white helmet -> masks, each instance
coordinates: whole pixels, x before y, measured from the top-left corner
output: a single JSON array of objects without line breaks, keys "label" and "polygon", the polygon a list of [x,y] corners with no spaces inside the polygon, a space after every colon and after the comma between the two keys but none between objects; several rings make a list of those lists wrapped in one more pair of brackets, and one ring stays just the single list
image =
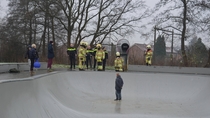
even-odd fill
[{"label": "white helmet", "polygon": [[120,52],[116,52],[116,56],[120,56]]},{"label": "white helmet", "polygon": [[81,46],[86,44],[84,43],[86,42],[81,41],[80,44]]},{"label": "white helmet", "polygon": [[97,44],[96,46],[97,48],[101,48],[102,47],[101,44]]},{"label": "white helmet", "polygon": [[89,45],[88,42],[84,42],[86,47],[87,46]]},{"label": "white helmet", "polygon": [[151,45],[147,45],[147,48],[150,49],[151,49]]}]

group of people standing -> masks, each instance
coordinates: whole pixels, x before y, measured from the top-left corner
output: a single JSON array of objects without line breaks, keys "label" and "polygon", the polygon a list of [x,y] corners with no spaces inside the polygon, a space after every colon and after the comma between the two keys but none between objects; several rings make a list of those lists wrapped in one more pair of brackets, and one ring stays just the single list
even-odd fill
[{"label": "group of people standing", "polygon": [[[69,55],[70,65],[70,70],[75,69],[76,59],[78,56],[79,65],[78,63],[79,69],[80,71],[84,71],[86,69],[96,70],[96,68],[99,71],[105,71],[106,66],[106,62],[108,58],[108,53],[105,47],[101,47],[103,46],[100,44],[95,45],[93,49],[87,42],[81,42],[78,50],[78,54],[77,55],[77,50],[72,43],[69,48],[67,50],[67,54]],[[116,59],[115,57],[114,63],[115,71],[124,71],[124,59],[121,57],[120,52],[116,52]],[[93,61],[93,65],[92,63]],[[97,64],[97,68],[96,67]]]},{"label": "group of people standing", "polygon": [[[77,54],[77,49],[72,43],[70,46],[67,50],[67,53],[69,57],[70,63],[70,70],[75,69],[76,63],[76,61],[77,57],[79,62],[78,66],[80,71],[84,71],[86,69],[96,70],[96,68],[99,71],[105,71],[106,66],[106,62],[108,58],[108,52],[107,52],[105,47],[101,47],[103,46],[100,44],[95,45],[95,47],[93,48],[86,42],[81,42],[79,46],[78,52]],[[34,62],[39,59],[38,52],[36,49],[36,45],[34,44],[28,46],[27,51],[25,58],[28,58],[28,62],[30,66],[30,71],[32,76],[34,73],[33,69],[34,67]],[[52,66],[53,58],[55,57],[53,47],[53,41],[50,41],[48,45],[48,60],[47,67],[48,71],[52,71]],[[116,52],[116,58],[114,61],[115,72],[116,71],[124,71],[124,61],[119,52]],[[93,65],[92,63],[93,61]],[[97,64],[97,68],[96,67]]]},{"label": "group of people standing", "polygon": [[[75,69],[76,62],[76,58],[78,57],[79,65],[78,64],[79,68],[80,71],[84,71],[86,69],[91,69],[95,70],[97,64],[97,70],[100,71],[105,71],[106,63],[107,58],[108,60],[108,51],[107,53],[106,48],[101,46],[101,44],[98,44],[94,47],[96,48],[91,48],[91,46],[86,42],[81,42],[78,50],[78,54],[77,55],[77,50],[72,43],[69,48],[67,50],[67,54],[69,55],[70,65],[70,70]],[[92,64],[93,61],[93,66]]]},{"label": "group of people standing", "polygon": [[[107,58],[108,60],[108,52],[107,52],[105,47],[101,47],[103,46],[100,44],[95,45],[94,48],[90,48],[92,47],[86,42],[81,42],[78,51],[78,56],[77,54],[77,50],[72,43],[69,48],[67,50],[67,54],[69,55],[70,63],[70,70],[72,70],[72,66],[75,70],[76,60],[77,56],[78,57],[79,63],[79,69],[80,71],[84,71],[86,67],[86,69],[92,69],[96,70],[96,64],[97,66],[97,70],[100,71],[105,71],[106,63]],[[114,63],[115,71],[119,71],[121,72],[125,70],[124,60],[121,56],[120,52],[116,52],[116,57],[114,61]],[[153,52],[150,45],[147,45],[147,49],[145,52],[145,61],[147,66],[151,66],[152,62],[152,58]],[[93,63],[93,68],[92,65],[92,61]]]},{"label": "group of people standing", "polygon": [[[38,52],[36,48],[36,44],[31,44],[33,45],[28,45],[27,50],[25,57],[26,58],[28,59],[28,63],[30,67],[30,74],[33,75],[34,73],[34,62],[38,60],[39,57]],[[48,45],[48,63],[47,65],[48,71],[52,71],[52,62],[54,57],[53,42],[54,41],[50,41]]]},{"label": "group of people standing", "polygon": [[[70,70],[75,69],[76,59],[78,57],[79,62],[78,66],[80,71],[84,71],[86,69],[91,69],[96,70],[96,64],[97,66],[97,70],[100,71],[105,71],[106,63],[106,62],[108,58],[108,53],[105,47],[101,47],[103,46],[100,44],[95,45],[95,47],[93,48],[86,42],[81,42],[78,50],[78,54],[77,55],[77,50],[72,43],[69,48],[67,50],[67,54],[69,55],[70,65]],[[115,71],[124,71],[124,60],[121,56],[119,52],[116,52],[116,58],[114,62]],[[92,64],[93,61],[93,66]]]}]

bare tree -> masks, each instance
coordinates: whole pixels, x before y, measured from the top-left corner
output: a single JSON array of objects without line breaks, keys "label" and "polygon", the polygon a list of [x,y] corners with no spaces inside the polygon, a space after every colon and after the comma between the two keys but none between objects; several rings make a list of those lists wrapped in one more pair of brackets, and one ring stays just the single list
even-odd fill
[{"label": "bare tree", "polygon": [[[143,19],[150,16],[151,14],[145,5],[143,0],[46,0],[10,0],[9,3],[10,11],[7,17],[7,22],[5,22],[5,26],[3,30],[4,34],[4,38],[0,36],[1,40],[16,41],[22,45],[27,45],[33,43],[39,44],[37,49],[41,52],[40,55],[42,57],[46,57],[46,48],[47,42],[51,39],[58,45],[66,44],[68,47],[72,43],[74,43],[78,46],[82,40],[90,41],[91,46],[95,43],[102,43],[106,40],[111,40],[116,41],[121,38],[131,34],[137,30],[140,26],[135,25]],[[55,50],[57,45],[54,45]],[[11,34],[9,35],[5,35],[6,34]]]},{"label": "bare tree", "polygon": [[[210,34],[210,20],[209,22],[210,16],[210,2],[209,0],[205,1],[204,0],[202,1],[196,1],[194,5],[197,9],[199,9],[200,12],[196,14],[199,14],[199,19],[196,21],[200,23],[199,26],[201,29],[200,31],[203,32],[207,32],[209,36]],[[210,49],[209,47],[208,59],[207,64],[206,63],[205,67],[210,67]]]},{"label": "bare tree", "polygon": [[[150,15],[148,10],[143,10],[143,9],[147,7],[145,6],[143,1],[139,0],[130,1],[124,0],[100,0],[102,1],[96,0],[77,0],[79,1],[71,0],[60,0],[56,3],[60,6],[64,14],[64,16],[59,16],[57,17],[63,26],[66,31],[68,32],[67,41],[67,45],[69,45],[70,44],[73,37],[75,38],[75,44],[77,45],[84,39],[91,39],[90,45],[91,44],[92,45],[96,40],[101,39],[98,43],[102,43],[111,33],[113,37],[117,37],[125,35],[129,35],[131,33],[135,30],[135,26],[134,23],[139,21],[149,16]],[[143,12],[139,12],[139,14],[134,13],[134,12],[142,10]],[[65,18],[67,18],[67,22]]]},{"label": "bare tree", "polygon": [[[136,23],[149,16],[150,14],[148,10],[143,8],[147,8],[146,7],[143,1],[131,1],[125,0],[121,1],[113,0],[102,0],[99,5],[98,12],[98,16],[97,20],[95,24],[93,24],[95,27],[94,34],[92,39],[91,44],[98,38],[101,39],[99,43],[102,43],[105,39],[110,38],[111,38],[116,41],[119,40],[108,36],[119,37],[124,37],[131,34],[135,31],[135,23]],[[139,11],[142,10],[142,12],[139,12],[135,14],[132,13],[135,11]]]},{"label": "bare tree", "polygon": [[188,38],[198,31],[196,25],[199,23],[195,21],[198,17],[198,10],[194,8],[195,1],[193,0],[161,0],[160,2],[156,4],[155,10],[158,11],[156,10],[165,9],[156,16],[153,21],[160,27],[166,28],[170,28],[175,30],[175,35],[180,35],[181,39],[181,51],[183,59],[184,66],[188,66],[187,55],[186,56],[185,46],[185,42],[187,39]]}]

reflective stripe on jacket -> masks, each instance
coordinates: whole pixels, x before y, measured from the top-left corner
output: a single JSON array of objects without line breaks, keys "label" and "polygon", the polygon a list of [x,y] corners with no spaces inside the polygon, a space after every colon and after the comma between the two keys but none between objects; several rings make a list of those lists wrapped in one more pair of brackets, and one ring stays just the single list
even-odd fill
[{"label": "reflective stripe on jacket", "polygon": [[124,58],[118,57],[115,59],[115,67],[123,67],[124,60],[122,59]]},{"label": "reflective stripe on jacket", "polygon": [[71,47],[67,49],[67,54],[71,57],[75,57],[75,56],[77,53],[76,48]]},{"label": "reflective stripe on jacket", "polygon": [[146,58],[152,58],[153,53],[152,50],[150,50],[146,52]]},{"label": "reflective stripe on jacket", "polygon": [[100,61],[104,59],[105,57],[104,51],[103,50],[99,50],[96,52],[95,59]]},{"label": "reflective stripe on jacket", "polygon": [[85,58],[86,54],[86,49],[82,48],[81,46],[79,50],[79,56],[78,54],[79,58]]}]

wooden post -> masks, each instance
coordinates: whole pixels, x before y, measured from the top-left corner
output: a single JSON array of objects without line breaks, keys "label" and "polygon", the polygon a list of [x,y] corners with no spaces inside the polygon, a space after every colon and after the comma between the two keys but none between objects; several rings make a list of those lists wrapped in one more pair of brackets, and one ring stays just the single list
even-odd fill
[{"label": "wooden post", "polygon": [[171,49],[171,65],[173,65],[173,42],[174,34],[174,30],[172,30],[172,36]]},{"label": "wooden post", "polygon": [[[154,44],[153,48],[154,46],[153,51],[153,55],[154,53],[155,46],[156,38],[156,25],[154,28]],[[155,64],[155,55],[151,56],[153,57],[153,64]]]}]

